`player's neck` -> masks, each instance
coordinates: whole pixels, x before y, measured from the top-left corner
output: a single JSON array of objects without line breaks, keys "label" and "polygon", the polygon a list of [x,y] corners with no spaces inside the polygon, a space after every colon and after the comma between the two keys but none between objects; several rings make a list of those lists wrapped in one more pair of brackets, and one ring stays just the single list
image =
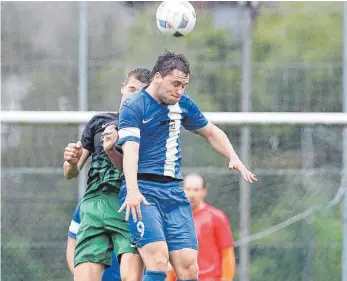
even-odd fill
[{"label": "player's neck", "polygon": [[195,207],[194,209],[193,207],[193,213],[195,213],[199,211],[205,207],[206,203],[204,202],[202,202],[196,206]]},{"label": "player's neck", "polygon": [[148,94],[158,103],[160,104],[161,103],[159,99],[155,93],[156,93],[156,89],[155,85],[151,84],[145,89]]}]

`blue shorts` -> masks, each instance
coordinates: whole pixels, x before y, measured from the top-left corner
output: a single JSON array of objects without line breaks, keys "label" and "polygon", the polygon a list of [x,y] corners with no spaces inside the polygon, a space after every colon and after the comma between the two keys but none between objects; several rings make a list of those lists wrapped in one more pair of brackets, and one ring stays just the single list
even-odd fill
[{"label": "blue shorts", "polygon": [[[151,205],[149,206],[141,204],[142,220],[134,222],[130,212],[130,217],[128,221],[131,235],[131,242],[139,248],[149,243],[160,241],[166,241],[169,251],[180,250],[178,249],[189,248],[198,250],[198,246],[191,206],[183,190],[180,186],[179,182],[160,183],[156,182],[139,180],[138,185],[140,191]],[[119,195],[120,204],[123,204],[127,193],[124,180]]]}]

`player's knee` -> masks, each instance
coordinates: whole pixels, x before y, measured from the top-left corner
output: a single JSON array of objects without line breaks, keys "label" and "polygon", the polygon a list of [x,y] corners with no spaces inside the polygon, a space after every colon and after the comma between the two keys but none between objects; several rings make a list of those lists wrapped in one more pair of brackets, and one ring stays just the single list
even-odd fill
[{"label": "player's knee", "polygon": [[198,265],[197,261],[192,261],[188,264],[187,273],[189,274],[189,278],[193,279],[197,279],[198,275],[199,268]]},{"label": "player's knee", "polygon": [[176,271],[176,273],[179,278],[178,279],[186,280],[189,279],[197,279],[198,275],[199,268],[198,265],[197,260],[193,258],[188,258],[190,259],[186,259],[175,269]]},{"label": "player's knee", "polygon": [[149,270],[153,270],[167,272],[168,270],[168,261],[169,257],[167,252],[166,254],[164,251],[159,251],[155,253],[147,260],[147,264],[145,261],[146,266]]},{"label": "player's knee", "polygon": [[121,277],[122,281],[141,281],[142,279],[142,271],[141,274],[138,274],[135,269],[134,271],[125,273],[124,275],[123,273]]}]

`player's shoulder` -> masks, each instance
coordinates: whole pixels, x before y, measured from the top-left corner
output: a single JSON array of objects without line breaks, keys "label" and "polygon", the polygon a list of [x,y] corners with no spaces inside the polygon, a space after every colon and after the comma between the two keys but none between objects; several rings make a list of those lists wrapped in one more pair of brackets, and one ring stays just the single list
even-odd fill
[{"label": "player's shoulder", "polygon": [[207,204],[206,205],[206,209],[214,218],[219,219],[223,219],[227,218],[226,214],[221,210],[211,205]]},{"label": "player's shoulder", "polygon": [[119,117],[119,113],[117,112],[104,112],[94,115],[88,123],[88,126],[91,127],[99,127],[101,126],[103,128],[107,126],[108,125],[114,124],[117,125],[118,123]]},{"label": "player's shoulder", "polygon": [[189,103],[193,101],[192,99],[187,92],[183,92],[183,93],[179,102],[180,103]]},{"label": "player's shoulder", "polygon": [[145,98],[145,93],[142,88],[141,90],[138,91],[129,96],[123,103],[123,106],[127,106],[130,107],[136,105],[136,106],[142,103]]},{"label": "player's shoulder", "polygon": [[184,92],[181,97],[180,102],[179,100],[179,105],[181,108],[198,109],[198,107],[195,101],[191,98],[187,92]]},{"label": "player's shoulder", "polygon": [[114,120],[119,118],[119,113],[117,112],[103,112],[99,113],[93,116],[91,120]]}]

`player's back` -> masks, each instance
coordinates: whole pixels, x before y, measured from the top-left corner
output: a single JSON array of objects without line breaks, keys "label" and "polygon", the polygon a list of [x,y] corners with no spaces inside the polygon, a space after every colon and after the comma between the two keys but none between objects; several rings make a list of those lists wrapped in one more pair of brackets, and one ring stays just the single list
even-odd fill
[{"label": "player's back", "polygon": [[182,126],[189,130],[193,130],[201,128],[205,126],[207,122],[197,106],[185,92],[179,102],[173,105],[159,104],[152,96],[147,93],[145,89],[143,89],[128,98],[123,104],[120,114],[120,118],[119,145],[129,140],[140,142],[138,170],[138,174],[153,174],[161,176],[166,176],[180,180],[183,178],[180,171],[181,161],[181,144],[180,137]]},{"label": "player's back", "polygon": [[117,113],[110,113],[106,112],[95,115],[88,123],[85,128],[81,138],[82,146],[90,152],[92,157],[91,166],[88,173],[88,178],[87,189],[83,198],[86,199],[97,196],[103,193],[114,192],[118,192],[120,187],[120,174],[119,172],[112,163],[107,155],[104,151],[103,146],[103,138],[102,134],[105,128],[109,125],[114,125],[118,128],[119,114]]}]

